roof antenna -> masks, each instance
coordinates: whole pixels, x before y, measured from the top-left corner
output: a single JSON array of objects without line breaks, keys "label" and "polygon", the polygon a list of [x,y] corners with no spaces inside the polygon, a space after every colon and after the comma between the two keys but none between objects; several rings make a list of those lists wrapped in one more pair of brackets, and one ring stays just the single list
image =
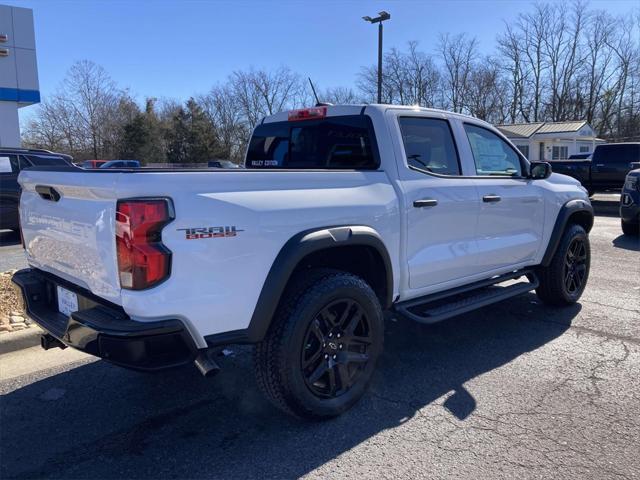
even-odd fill
[{"label": "roof antenna", "polygon": [[312,81],[310,77],[308,77],[308,80],[310,84],[312,91],[316,101],[316,107],[323,106],[331,106],[334,104],[320,102],[314,86]]}]

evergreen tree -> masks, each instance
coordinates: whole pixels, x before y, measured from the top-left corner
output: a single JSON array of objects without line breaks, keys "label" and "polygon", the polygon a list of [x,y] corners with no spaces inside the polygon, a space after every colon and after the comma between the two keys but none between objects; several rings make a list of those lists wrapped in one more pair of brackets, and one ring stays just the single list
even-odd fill
[{"label": "evergreen tree", "polygon": [[187,163],[189,160],[189,153],[190,149],[189,142],[189,125],[190,121],[187,112],[181,107],[173,117],[169,126],[167,134],[168,143],[167,148],[167,160],[171,163]]},{"label": "evergreen tree", "polygon": [[141,161],[143,164],[150,163],[161,163],[166,161],[163,133],[160,122],[154,110],[154,105],[155,99],[147,99],[145,111],[137,114],[127,123],[122,128],[120,148],[118,154],[121,159],[133,159]]},{"label": "evergreen tree", "polygon": [[194,99],[190,98],[184,107],[180,108],[173,118],[169,130],[169,137],[167,157],[170,163],[205,163],[209,160],[220,156],[221,150],[216,138],[216,133],[213,125],[203,110]]},{"label": "evergreen tree", "polygon": [[124,125],[122,133],[122,142],[119,155],[122,159],[134,159],[146,162],[147,158],[145,158],[144,151],[146,146],[149,141],[149,132],[146,123],[144,114],[137,114],[130,122]]}]

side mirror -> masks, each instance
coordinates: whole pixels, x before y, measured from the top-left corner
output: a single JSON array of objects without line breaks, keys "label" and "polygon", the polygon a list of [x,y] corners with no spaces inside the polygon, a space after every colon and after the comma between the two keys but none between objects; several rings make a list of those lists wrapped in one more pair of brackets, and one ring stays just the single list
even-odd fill
[{"label": "side mirror", "polygon": [[552,172],[551,164],[547,162],[530,162],[529,178],[534,179],[548,179]]}]

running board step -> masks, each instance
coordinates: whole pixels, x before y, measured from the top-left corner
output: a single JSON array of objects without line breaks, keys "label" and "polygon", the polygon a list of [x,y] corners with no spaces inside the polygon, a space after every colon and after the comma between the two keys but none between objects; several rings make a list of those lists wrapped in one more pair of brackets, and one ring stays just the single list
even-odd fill
[{"label": "running board step", "polygon": [[[448,292],[442,292],[398,304],[395,308],[400,314],[420,323],[430,324],[439,322],[515,296],[526,293],[538,287],[539,280],[533,271],[523,271],[504,275],[487,281],[483,281],[476,284],[455,289]],[[500,283],[517,278],[525,276],[530,280],[504,286],[497,285]]]}]

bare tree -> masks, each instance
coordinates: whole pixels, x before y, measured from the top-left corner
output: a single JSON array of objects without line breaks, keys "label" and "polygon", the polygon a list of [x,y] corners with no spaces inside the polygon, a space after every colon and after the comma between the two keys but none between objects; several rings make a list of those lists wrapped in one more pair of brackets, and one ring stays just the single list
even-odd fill
[{"label": "bare tree", "polygon": [[308,97],[304,83],[301,77],[286,67],[281,67],[273,71],[262,70],[236,71],[229,77],[230,90],[237,101],[243,115],[250,126],[254,126],[262,117],[276,113],[280,111],[302,105],[304,100]]},{"label": "bare tree", "polygon": [[508,117],[509,106],[505,100],[508,96],[507,89],[504,82],[501,77],[501,69],[499,63],[494,59],[490,57],[485,57],[475,66],[470,74],[470,78],[466,96],[466,106],[470,115],[492,123],[503,123]]},{"label": "bare tree", "polygon": [[583,27],[585,6],[582,2],[577,1],[572,4],[572,13],[567,12],[565,4],[559,3],[553,8],[548,29],[544,38],[544,50],[545,60],[549,73],[549,83],[550,97],[547,101],[548,116],[552,121],[571,120],[570,109],[574,86],[572,82],[582,61],[581,45],[580,41]]},{"label": "bare tree", "polygon": [[334,87],[322,90],[318,93],[320,101],[335,104],[351,104],[360,103],[361,100],[354,90],[348,87]]},{"label": "bare tree", "polygon": [[466,34],[450,35],[449,33],[441,35],[438,47],[440,58],[444,66],[443,79],[444,89],[444,93],[447,100],[447,107],[456,112],[461,112],[465,111],[469,87],[470,78],[474,62],[477,56],[477,40],[474,38],[469,38]]},{"label": "bare tree", "polygon": [[[395,48],[386,53],[384,61],[382,94],[383,102],[407,105],[417,105],[433,107],[439,104],[440,92],[440,72],[430,56],[418,49],[418,43],[413,41],[408,43],[408,52],[403,52]],[[371,66],[361,70],[358,81],[358,85],[367,101],[375,101],[377,93],[377,67]]]},{"label": "bare tree", "polygon": [[548,26],[553,15],[551,4],[536,4],[533,13],[519,15],[517,26],[522,34],[523,47],[522,51],[526,60],[526,69],[523,74],[529,87],[529,92],[522,97],[529,97],[521,102],[520,111],[526,121],[540,122],[542,115],[542,93],[545,87],[545,75],[546,65],[544,61],[544,51],[545,40],[548,34]]},{"label": "bare tree", "polygon": [[108,158],[114,154],[118,147],[119,130],[122,124],[131,118],[138,111],[138,107],[125,91],[119,90],[103,68],[89,61],[81,61],[73,64],[57,92],[40,106],[37,117],[28,126],[26,134],[26,144],[59,149],[81,157]]},{"label": "bare tree", "polygon": [[238,101],[234,96],[230,84],[215,85],[208,94],[199,96],[197,100],[214,126],[216,134],[217,140],[225,157],[238,161],[244,153],[244,149],[250,132],[250,125],[238,107]]},{"label": "bare tree", "polygon": [[520,115],[528,116],[524,107],[526,88],[526,83],[528,75],[526,67],[525,37],[523,33],[512,28],[510,24],[505,22],[505,26],[506,30],[504,34],[498,36],[498,50],[501,55],[501,64],[503,71],[508,75],[508,89],[509,101],[508,118],[510,122],[514,123],[519,119]]},{"label": "bare tree", "polygon": [[107,136],[108,122],[104,121],[111,118],[118,107],[118,101],[121,93],[116,87],[114,82],[103,68],[90,61],[85,60],[73,64],[64,80],[61,91],[56,95],[57,101],[79,127],[82,136],[78,142],[88,142],[94,158],[99,158],[105,154],[105,141]]},{"label": "bare tree", "polygon": [[409,49],[405,57],[405,63],[407,72],[409,89],[409,103],[427,107],[434,107],[439,105],[439,86],[441,82],[441,75],[431,56],[418,50],[418,42],[413,41],[408,44]]},{"label": "bare tree", "polygon": [[583,117],[599,131],[600,125],[596,125],[599,106],[613,73],[610,67],[613,59],[613,50],[607,45],[610,43],[615,30],[615,19],[603,10],[590,15],[585,34],[585,44],[586,54],[584,60],[585,94],[585,101]]},{"label": "bare tree", "polygon": [[[616,78],[615,82],[616,100],[615,125],[610,126],[618,132],[621,132],[623,125],[625,113],[625,109],[630,81],[639,68],[638,63],[640,60],[640,45],[635,43],[634,40],[639,35],[637,26],[632,18],[618,18],[618,33],[617,37],[606,42],[613,51],[616,59]],[[633,108],[633,101],[629,107]]]}]

